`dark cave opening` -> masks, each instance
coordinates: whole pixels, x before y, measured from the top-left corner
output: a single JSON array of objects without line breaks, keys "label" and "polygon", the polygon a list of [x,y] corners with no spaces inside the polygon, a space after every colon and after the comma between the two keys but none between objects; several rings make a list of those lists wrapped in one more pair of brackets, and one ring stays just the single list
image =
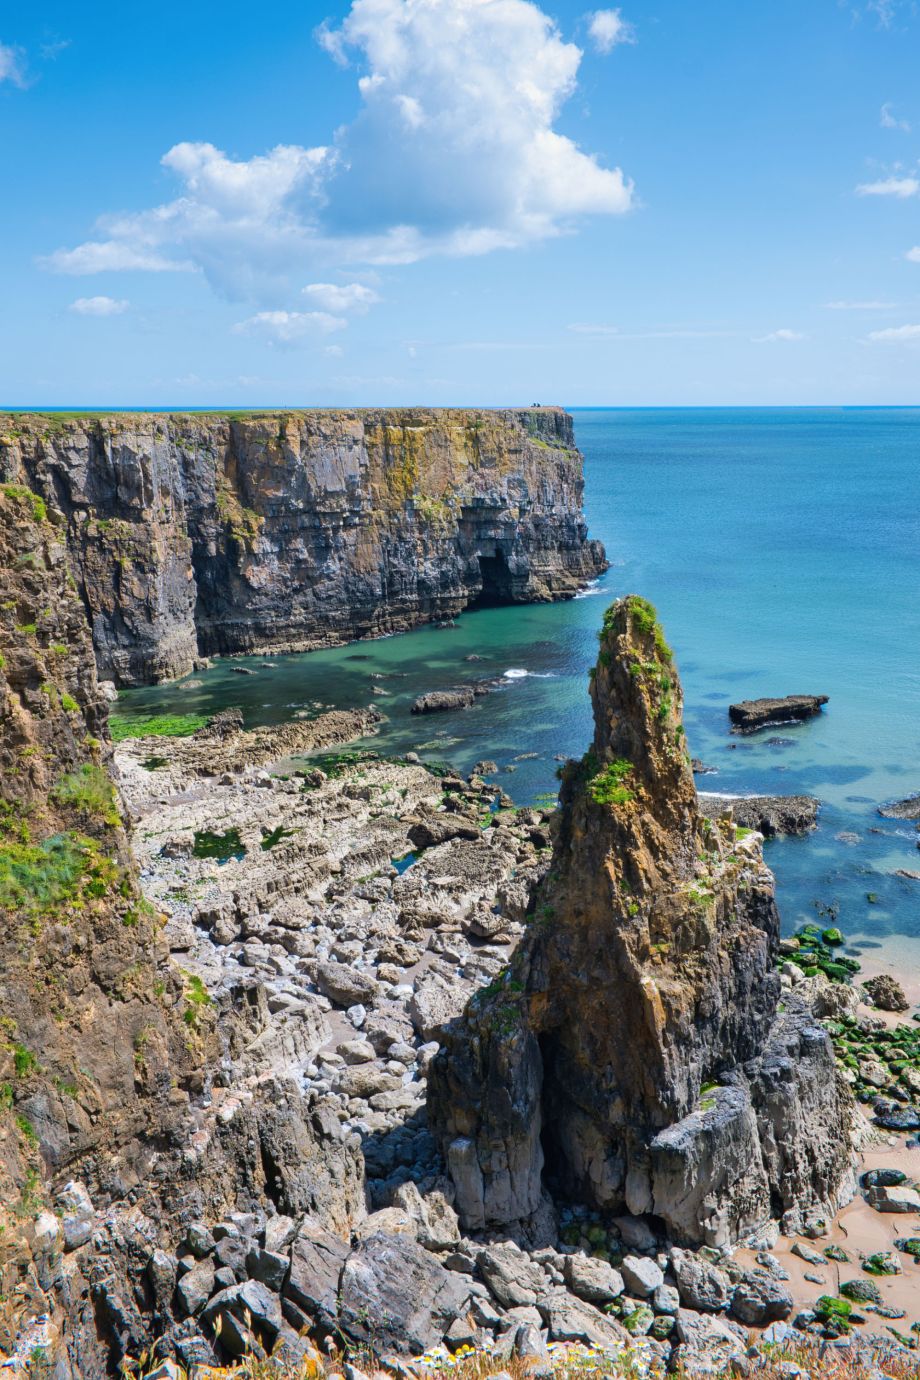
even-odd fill
[{"label": "dark cave opening", "polygon": [[493,555],[479,555],[478,559],[481,579],[481,591],[469,602],[468,609],[476,609],[501,606],[512,602],[512,578],[504,556],[500,550]]}]

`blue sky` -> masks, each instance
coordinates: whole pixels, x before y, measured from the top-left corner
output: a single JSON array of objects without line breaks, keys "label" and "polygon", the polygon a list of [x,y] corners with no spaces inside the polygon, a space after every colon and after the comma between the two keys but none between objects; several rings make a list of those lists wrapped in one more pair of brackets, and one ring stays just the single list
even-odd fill
[{"label": "blue sky", "polygon": [[625,1],[620,8],[518,0],[360,0],[319,3],[160,0],[156,7],[38,0],[28,7],[0,0],[0,172],[5,197],[0,242],[0,404],[23,406],[445,404],[554,402],[610,405],[920,403],[920,14],[915,0]]}]

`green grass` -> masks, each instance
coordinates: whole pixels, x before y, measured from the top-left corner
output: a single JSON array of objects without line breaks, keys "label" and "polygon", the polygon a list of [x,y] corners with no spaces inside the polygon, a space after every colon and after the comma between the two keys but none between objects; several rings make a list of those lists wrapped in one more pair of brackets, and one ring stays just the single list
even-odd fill
[{"label": "green grass", "polygon": [[185,992],[186,1006],[183,1016],[184,1023],[196,1031],[206,1010],[214,1005],[213,999],[209,994],[204,986],[202,979],[196,975],[185,973],[186,985]]},{"label": "green grass", "polygon": [[38,1068],[37,1056],[20,1043],[16,1043],[10,1048],[13,1055],[14,1067],[17,1078],[24,1078]]},{"label": "green grass", "polygon": [[89,842],[71,834],[57,834],[39,844],[7,841],[0,843],[0,910],[37,915],[47,914],[77,898],[90,858]]},{"label": "green grass", "polygon": [[615,759],[590,779],[588,783],[588,792],[594,803],[604,805],[622,805],[634,799],[636,793],[625,784],[631,777],[634,765],[626,759]]},{"label": "green grass", "polygon": [[114,788],[110,779],[104,769],[92,763],[84,763],[76,770],[61,777],[50,792],[51,799],[60,805],[65,805],[90,815],[113,827],[121,822],[116,803]]},{"label": "green grass", "polygon": [[34,520],[40,522],[45,520],[47,515],[46,505],[43,499],[26,486],[10,483],[0,484],[0,490],[6,497],[30,506]]},{"label": "green grass", "polygon": [[144,717],[133,717],[117,714],[111,715],[109,721],[110,734],[115,743],[130,738],[155,736],[162,737],[176,737],[189,736],[207,725],[209,716],[193,713],[177,715],[156,715]]}]

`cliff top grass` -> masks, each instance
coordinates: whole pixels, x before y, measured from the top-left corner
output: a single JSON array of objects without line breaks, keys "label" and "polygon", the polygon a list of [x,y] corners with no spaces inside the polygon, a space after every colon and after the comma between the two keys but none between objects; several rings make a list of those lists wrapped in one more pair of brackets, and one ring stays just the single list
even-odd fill
[{"label": "cliff top grass", "polygon": [[12,407],[0,410],[0,420],[32,418],[54,425],[103,418],[160,417],[164,418],[190,416],[198,418],[213,417],[244,420],[272,419],[280,417],[314,415],[372,415],[387,414],[400,415],[411,414],[500,416],[530,414],[544,414],[553,415],[566,412],[562,405],[512,406],[503,407],[477,406],[463,407],[415,405],[383,405],[359,407],[304,406],[265,408],[222,408],[200,407],[164,408],[90,408],[82,410],[61,410]]}]

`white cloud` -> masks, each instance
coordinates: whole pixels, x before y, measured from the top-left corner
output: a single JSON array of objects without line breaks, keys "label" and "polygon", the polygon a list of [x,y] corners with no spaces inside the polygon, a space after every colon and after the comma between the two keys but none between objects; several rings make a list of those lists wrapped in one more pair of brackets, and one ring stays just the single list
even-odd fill
[{"label": "white cloud", "polygon": [[234,326],[234,333],[261,337],[271,344],[289,346],[303,343],[313,336],[325,334],[345,328],[347,324],[345,319],[320,311],[302,312],[279,310],[269,310],[260,312]]},{"label": "white cloud", "polygon": [[196,266],[187,260],[170,259],[161,254],[140,249],[126,241],[111,240],[86,242],[70,250],[58,250],[40,261],[43,265],[57,272],[76,276],[91,275],[102,272],[134,270],[152,272],[192,270]]},{"label": "white cloud", "polygon": [[344,285],[325,283],[314,283],[306,286],[302,291],[317,307],[330,312],[350,312],[362,314],[380,301],[380,297],[372,288],[360,283],[352,283]]},{"label": "white cloud", "polygon": [[77,299],[71,304],[69,309],[76,314],[87,316],[106,317],[121,314],[127,310],[130,304],[126,299],[116,299],[103,295],[90,297],[82,297]]},{"label": "white cloud", "polygon": [[7,81],[18,87],[23,88],[27,85],[24,66],[24,55],[22,49],[14,46],[0,43],[0,83]]},{"label": "white cloud", "polygon": [[856,193],[860,196],[888,196],[900,199],[908,199],[920,193],[920,181],[915,177],[900,177],[892,176],[878,181],[857,186]]},{"label": "white cloud", "polygon": [[344,356],[344,350],[342,346],[338,345],[330,345],[325,347],[324,348],[324,354],[333,358],[340,358]]},{"label": "white cloud", "polygon": [[888,342],[899,343],[916,341],[920,342],[920,324],[910,324],[899,327],[870,332],[868,339],[873,342]]},{"label": "white cloud", "polygon": [[881,107],[880,116],[880,124],[882,128],[895,129],[905,132],[910,132],[911,126],[909,122],[905,119],[899,119],[893,113],[893,103],[887,102]]},{"label": "white cloud", "polygon": [[783,343],[798,342],[807,338],[804,334],[787,328],[781,328],[760,337],[756,337],[752,338],[753,343]]},{"label": "white cloud", "polygon": [[860,311],[865,310],[893,310],[898,304],[888,302],[869,300],[860,301],[838,300],[825,303],[825,309],[834,310]]},{"label": "white cloud", "polygon": [[910,249],[905,256],[908,261],[916,263],[920,263],[920,244]]},{"label": "white cloud", "polygon": [[605,55],[610,53],[616,45],[627,43],[635,43],[636,39],[634,26],[622,18],[621,10],[616,9],[594,11],[589,17],[588,31],[590,39],[597,51]]},{"label": "white cloud", "polygon": [[553,21],[532,0],[355,0],[340,28],[320,27],[320,44],[341,62],[354,57],[362,69],[357,88],[363,105],[355,121],[339,130],[329,146],[280,145],[264,155],[236,161],[210,143],[179,143],[161,161],[181,183],[176,198],[148,210],[104,218],[92,240],[54,252],[43,262],[54,271],[76,274],[128,269],[156,271],[197,269],[222,294],[270,308],[290,305],[297,278],[321,265],[404,264],[435,254],[468,256],[514,247],[567,232],[582,215],[626,213],[633,204],[632,186],[619,168],[607,168],[553,126],[574,89],[582,50],[562,39]]}]

